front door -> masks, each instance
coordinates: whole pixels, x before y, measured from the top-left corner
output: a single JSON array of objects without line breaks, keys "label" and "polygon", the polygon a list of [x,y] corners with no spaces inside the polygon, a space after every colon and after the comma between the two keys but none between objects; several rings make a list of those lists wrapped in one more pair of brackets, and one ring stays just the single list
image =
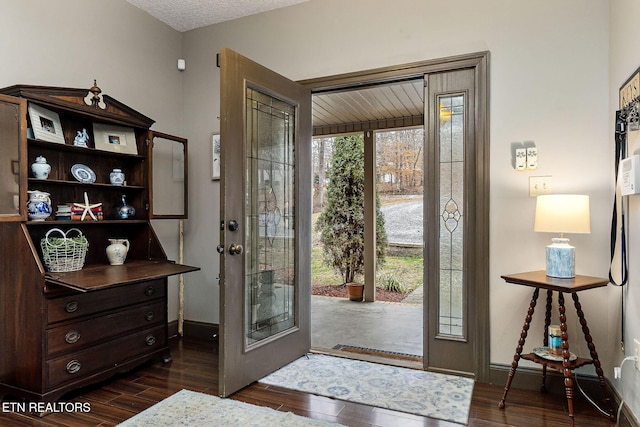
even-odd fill
[{"label": "front door", "polygon": [[223,49],[219,56],[221,72],[221,117],[220,136],[221,146],[221,253],[219,371],[219,395],[225,397],[305,354],[310,348],[311,156],[311,95],[309,90],[227,49]]}]

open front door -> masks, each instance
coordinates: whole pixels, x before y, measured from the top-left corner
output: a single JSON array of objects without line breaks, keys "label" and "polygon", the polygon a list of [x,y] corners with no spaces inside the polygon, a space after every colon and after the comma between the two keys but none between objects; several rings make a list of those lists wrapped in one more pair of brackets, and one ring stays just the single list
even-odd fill
[{"label": "open front door", "polygon": [[222,49],[219,58],[221,73],[221,246],[220,326],[219,355],[219,395],[225,397],[301,356],[310,349],[311,160],[311,95],[309,90],[227,49]]}]

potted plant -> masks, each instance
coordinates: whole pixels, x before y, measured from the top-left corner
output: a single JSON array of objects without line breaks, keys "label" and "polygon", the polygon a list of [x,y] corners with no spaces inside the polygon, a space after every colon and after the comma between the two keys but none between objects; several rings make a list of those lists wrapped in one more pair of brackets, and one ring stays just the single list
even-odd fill
[{"label": "potted plant", "polygon": [[[364,284],[356,282],[356,277],[364,273],[364,139],[362,135],[350,135],[335,139],[332,165],[328,172],[329,182],[327,189],[327,205],[317,220],[316,229],[320,234],[320,240],[324,249],[323,254],[324,262],[336,269],[341,275],[349,291],[350,299],[356,301],[362,301]],[[384,224],[384,218],[380,210],[379,201],[376,193],[376,257],[379,264],[383,264],[387,240]],[[352,297],[351,290],[355,291]]]}]

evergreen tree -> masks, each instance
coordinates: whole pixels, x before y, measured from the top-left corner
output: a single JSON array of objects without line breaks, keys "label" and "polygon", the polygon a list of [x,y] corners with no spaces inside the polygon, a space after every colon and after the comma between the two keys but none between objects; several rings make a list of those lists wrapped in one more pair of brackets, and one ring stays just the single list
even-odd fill
[{"label": "evergreen tree", "polygon": [[[317,220],[316,229],[320,234],[320,239],[324,249],[324,261],[338,271],[346,283],[353,283],[357,275],[364,273],[364,137],[360,135],[350,135],[337,138],[334,143],[332,163],[329,173],[329,182],[327,188],[327,205]],[[383,263],[387,244],[387,238],[384,226],[384,219],[380,209],[379,197],[376,191],[376,258],[379,263]]]}]

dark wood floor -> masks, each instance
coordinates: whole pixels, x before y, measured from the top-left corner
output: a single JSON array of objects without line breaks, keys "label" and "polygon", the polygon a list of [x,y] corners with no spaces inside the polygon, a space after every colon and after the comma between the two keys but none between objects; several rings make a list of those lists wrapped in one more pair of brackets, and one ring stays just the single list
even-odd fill
[{"label": "dark wood floor", "polygon": [[[217,345],[184,339],[172,342],[173,362],[165,367],[159,362],[148,364],[127,374],[63,399],[67,402],[90,402],[90,413],[53,413],[41,418],[27,414],[0,412],[0,426],[113,426],[127,419],[182,389],[186,389],[217,395]],[[304,416],[340,423],[347,426],[399,426],[404,427],[423,426],[438,427],[459,425],[393,411],[366,406],[263,385],[255,383],[235,394],[231,398],[253,404],[291,412]],[[567,426],[569,419],[565,410],[566,403],[563,392],[543,395],[537,392],[512,389],[508,395],[506,410],[501,410],[497,407],[504,387],[476,383],[471,407],[469,426],[491,426],[546,427]],[[580,397],[575,397],[575,426],[615,426]]]}]

